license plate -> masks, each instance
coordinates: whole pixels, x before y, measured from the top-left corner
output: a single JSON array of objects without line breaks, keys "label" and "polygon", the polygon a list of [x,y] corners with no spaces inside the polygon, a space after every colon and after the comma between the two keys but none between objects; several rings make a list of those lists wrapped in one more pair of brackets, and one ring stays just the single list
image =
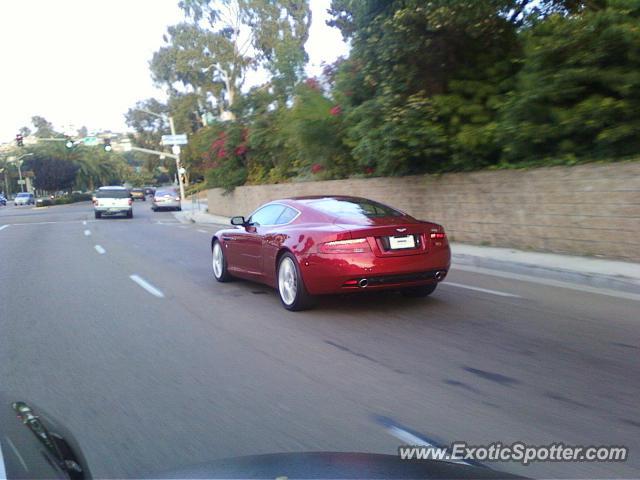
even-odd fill
[{"label": "license plate", "polygon": [[389,247],[393,250],[398,249],[415,248],[415,240],[413,235],[408,235],[406,236],[393,236],[389,237]]}]

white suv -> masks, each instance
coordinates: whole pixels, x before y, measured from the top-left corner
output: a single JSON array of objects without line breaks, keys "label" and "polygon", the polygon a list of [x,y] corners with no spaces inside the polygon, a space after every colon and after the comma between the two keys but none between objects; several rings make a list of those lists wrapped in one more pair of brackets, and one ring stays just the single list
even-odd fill
[{"label": "white suv", "polygon": [[104,215],[106,216],[110,215],[125,214],[127,218],[133,218],[133,201],[129,190],[123,187],[116,186],[100,187],[94,195],[93,200],[95,218],[98,219]]}]

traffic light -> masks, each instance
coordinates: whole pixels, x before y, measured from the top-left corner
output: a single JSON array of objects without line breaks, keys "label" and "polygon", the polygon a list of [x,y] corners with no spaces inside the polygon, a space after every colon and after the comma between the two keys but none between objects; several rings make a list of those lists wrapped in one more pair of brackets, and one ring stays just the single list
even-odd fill
[{"label": "traffic light", "polygon": [[24,138],[22,134],[17,134],[15,138],[17,146],[20,147],[24,147]]},{"label": "traffic light", "polygon": [[106,138],[104,140],[104,145],[103,147],[106,152],[110,152],[112,151],[111,140],[112,139]]}]

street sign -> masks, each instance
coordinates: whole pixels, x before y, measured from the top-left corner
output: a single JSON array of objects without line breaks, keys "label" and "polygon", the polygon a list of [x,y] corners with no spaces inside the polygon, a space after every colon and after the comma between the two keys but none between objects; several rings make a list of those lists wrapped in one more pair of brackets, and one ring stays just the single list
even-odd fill
[{"label": "street sign", "polygon": [[180,155],[181,150],[179,145],[173,145],[172,148],[172,153],[175,155]]},{"label": "street sign", "polygon": [[25,185],[26,183],[26,182],[23,178],[22,180],[18,180],[17,183],[17,184],[21,185]]},{"label": "street sign", "polygon": [[162,135],[162,145],[184,145],[188,143],[186,134],[179,134],[175,135]]},{"label": "street sign", "polygon": [[94,146],[98,145],[98,138],[94,136],[87,136],[82,139],[82,142],[87,146]]}]

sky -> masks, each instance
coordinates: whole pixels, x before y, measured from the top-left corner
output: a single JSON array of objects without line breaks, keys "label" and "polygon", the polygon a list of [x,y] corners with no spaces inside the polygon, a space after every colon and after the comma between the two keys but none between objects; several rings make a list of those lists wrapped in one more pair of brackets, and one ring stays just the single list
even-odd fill
[{"label": "sky", "polygon": [[[30,126],[31,116],[41,115],[61,130],[71,125],[77,128],[85,125],[91,130],[124,131],[124,114],[136,101],[151,97],[165,98],[164,93],[153,85],[148,67],[152,54],[163,45],[162,36],[168,26],[182,21],[184,17],[175,0],[0,0],[0,143],[12,140],[20,127]],[[331,62],[348,52],[348,48],[342,41],[339,31],[325,25],[330,0],[310,0],[313,18],[307,49],[310,58],[307,74],[318,75],[321,62]]]}]

